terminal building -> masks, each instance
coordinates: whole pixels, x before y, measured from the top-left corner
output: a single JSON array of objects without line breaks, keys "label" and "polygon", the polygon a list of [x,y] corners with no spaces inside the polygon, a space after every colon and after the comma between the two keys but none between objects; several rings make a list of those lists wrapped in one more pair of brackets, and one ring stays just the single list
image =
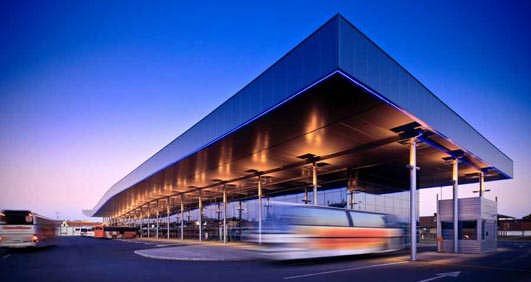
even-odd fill
[{"label": "terminal building", "polygon": [[513,161],[438,98],[411,74],[342,16],[337,14],[234,95],[111,187],[91,210],[84,211],[90,216],[102,217],[110,224],[132,224],[140,227],[143,235],[204,240],[237,240],[242,229],[257,223],[259,227],[270,201],[283,201],[392,214],[408,227],[412,259],[415,259],[418,210],[417,189],[453,185],[452,208],[451,231],[444,242],[452,245],[452,250],[458,250],[459,184],[476,183],[483,198],[484,182],[513,178]]}]

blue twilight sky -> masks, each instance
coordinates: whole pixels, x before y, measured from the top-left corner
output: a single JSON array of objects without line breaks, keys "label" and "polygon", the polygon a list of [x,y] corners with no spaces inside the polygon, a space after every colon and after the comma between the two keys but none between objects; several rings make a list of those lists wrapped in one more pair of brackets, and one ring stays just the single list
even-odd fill
[{"label": "blue twilight sky", "polygon": [[[30,208],[52,217],[82,218],[81,208],[92,208],[109,187],[237,91],[335,14],[340,12],[498,147],[514,160],[515,179],[486,184],[492,191],[486,197],[499,196],[499,212],[519,217],[531,213],[531,143],[529,134],[531,119],[531,2],[457,1],[410,1],[263,1],[258,4],[251,1],[182,1],[142,1],[138,3],[122,1],[3,1],[0,10],[0,208]],[[434,210],[435,193],[442,192],[445,199],[451,195],[449,188],[421,191],[421,214],[431,214]],[[461,195],[466,196],[476,187],[463,187]]]}]

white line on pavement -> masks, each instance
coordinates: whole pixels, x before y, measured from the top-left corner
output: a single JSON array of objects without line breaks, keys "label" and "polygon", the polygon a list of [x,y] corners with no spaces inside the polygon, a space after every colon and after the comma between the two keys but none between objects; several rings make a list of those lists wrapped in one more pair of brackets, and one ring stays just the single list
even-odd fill
[{"label": "white line on pavement", "polygon": [[396,262],[390,263],[380,264],[365,266],[349,268],[339,269],[333,270],[314,273],[304,274],[292,276],[285,277],[282,279],[288,280],[290,279],[303,278],[321,275],[335,273],[348,271],[352,271],[366,269],[381,267],[392,265],[401,264],[409,262],[410,261],[399,261],[401,262]]}]

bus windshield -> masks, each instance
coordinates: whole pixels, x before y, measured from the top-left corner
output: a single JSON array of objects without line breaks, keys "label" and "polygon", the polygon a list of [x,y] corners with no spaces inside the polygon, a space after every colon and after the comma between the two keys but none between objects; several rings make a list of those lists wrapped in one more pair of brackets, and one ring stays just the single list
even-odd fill
[{"label": "bus windshield", "polygon": [[33,217],[30,211],[13,211],[5,210],[0,213],[0,225],[32,225],[33,223]]}]

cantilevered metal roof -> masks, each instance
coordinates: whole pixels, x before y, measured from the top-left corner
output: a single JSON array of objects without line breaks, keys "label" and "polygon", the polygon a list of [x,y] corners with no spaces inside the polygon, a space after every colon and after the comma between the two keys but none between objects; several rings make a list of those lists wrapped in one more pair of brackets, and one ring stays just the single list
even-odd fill
[{"label": "cantilevered metal roof", "polygon": [[125,213],[156,199],[186,192],[193,197],[200,191],[205,195],[219,196],[216,190],[221,182],[234,184],[234,193],[248,197],[254,194],[247,191],[254,186],[248,170],[260,170],[270,177],[270,193],[280,193],[305,182],[305,161],[297,157],[306,154],[313,154],[328,165],[320,169],[320,182],[333,186],[343,185],[350,169],[358,169],[368,182],[380,185],[382,190],[405,189],[408,180],[404,165],[407,161],[407,147],[401,144],[402,137],[396,129],[408,124],[424,130],[423,145],[419,146],[419,164],[422,168],[419,178],[419,188],[450,184],[450,170],[442,159],[457,152],[463,155],[463,163],[460,167],[460,183],[477,182],[469,176],[479,170],[488,171],[486,180],[511,178],[513,174],[513,162],[374,43],[341,16],[336,15],[237,93],[110,188],[92,210],[86,212],[92,216],[113,216]]}]

